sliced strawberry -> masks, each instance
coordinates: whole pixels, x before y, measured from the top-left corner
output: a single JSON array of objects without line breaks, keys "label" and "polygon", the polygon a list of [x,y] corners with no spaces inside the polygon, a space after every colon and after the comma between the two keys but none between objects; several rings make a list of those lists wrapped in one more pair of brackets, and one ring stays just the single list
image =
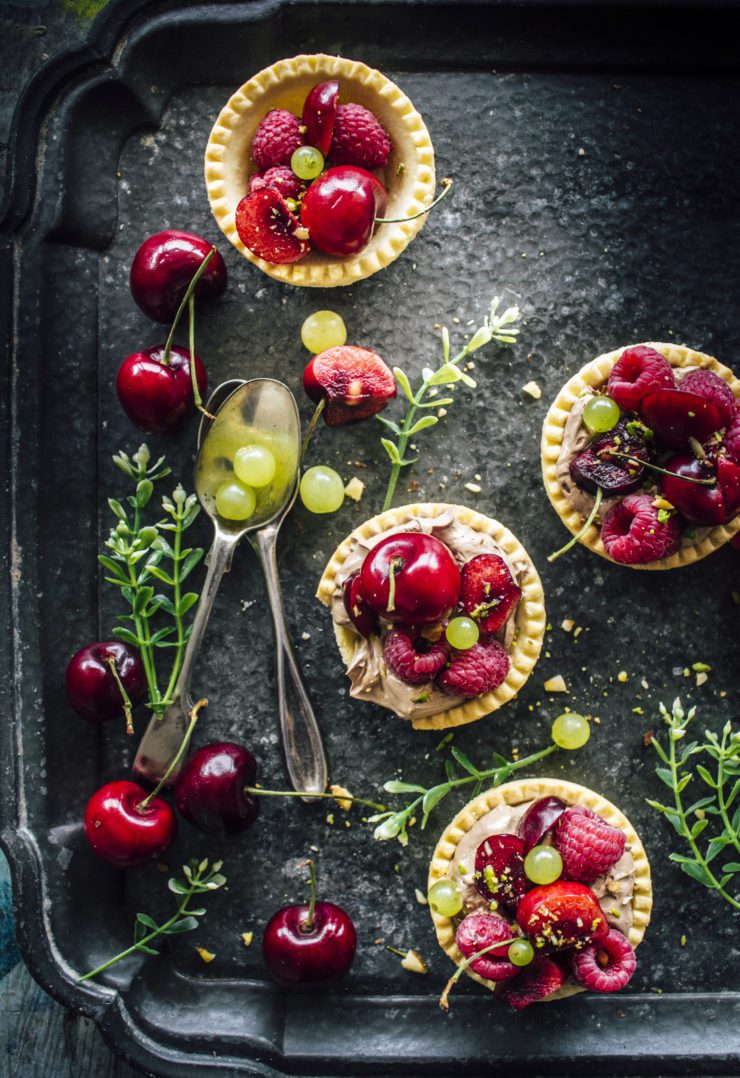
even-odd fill
[{"label": "sliced strawberry", "polygon": [[500,998],[515,1009],[520,1010],[550,995],[562,987],[567,976],[556,960],[541,955],[521,971],[517,977],[509,982],[501,994]]},{"label": "sliced strawberry", "polygon": [[306,97],[303,108],[302,121],[305,128],[305,141],[307,145],[317,148],[326,159],[329,152],[339,101],[339,84],[335,79],[315,85]]},{"label": "sliced strawberry", "polygon": [[515,934],[506,920],[499,916],[488,914],[470,914],[464,918],[457,929],[456,940],[458,947],[466,958],[503,940],[501,948],[496,947],[471,963],[469,968],[481,977],[497,982],[507,980],[517,975],[520,969],[508,959],[508,947]]},{"label": "sliced strawberry", "polygon": [[558,881],[552,884],[535,887],[524,895],[517,908],[517,921],[524,932],[529,935],[537,948],[550,951],[573,947],[580,949],[607,936],[609,926],[593,891],[582,883]]},{"label": "sliced strawberry", "polygon": [[354,626],[361,635],[366,638],[378,633],[379,626],[377,614],[366,605],[359,591],[359,571],[345,580],[342,589],[345,609]]},{"label": "sliced strawberry", "polygon": [[393,373],[378,354],[371,350],[345,345],[328,349],[314,357],[305,368],[303,379],[304,388],[309,398],[316,402],[326,398],[324,418],[327,425],[332,427],[362,420],[379,412],[396,396],[397,388]]},{"label": "sliced strawberry", "polygon": [[527,880],[524,870],[524,843],[518,836],[507,834],[494,834],[485,839],[477,848],[475,858],[475,886],[479,893],[488,900],[494,899],[506,905],[515,905],[526,890]]},{"label": "sliced strawberry", "polygon": [[275,264],[287,264],[297,262],[310,252],[310,242],[302,236],[305,232],[298,218],[292,214],[281,194],[274,187],[268,187],[250,193],[239,202],[236,212],[235,223],[239,237],[249,251],[268,262]]},{"label": "sliced strawberry", "polygon": [[657,440],[667,447],[674,448],[684,447],[692,436],[701,442],[722,426],[720,411],[711,401],[686,390],[676,389],[662,389],[648,393],[639,404],[639,413],[645,424],[652,429]]},{"label": "sliced strawberry", "polygon": [[461,602],[463,611],[477,622],[482,633],[491,634],[496,632],[504,625],[522,594],[502,557],[494,554],[481,554],[468,561],[462,569]]}]

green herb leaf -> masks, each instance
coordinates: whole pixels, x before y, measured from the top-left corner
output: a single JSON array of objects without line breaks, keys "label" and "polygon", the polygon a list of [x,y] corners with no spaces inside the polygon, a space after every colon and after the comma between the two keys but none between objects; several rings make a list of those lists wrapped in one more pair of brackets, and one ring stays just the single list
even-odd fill
[{"label": "green herb leaf", "polygon": [[466,771],[477,779],[480,775],[479,771],[472,763],[466,754],[456,746],[451,747],[451,754],[460,766]]},{"label": "green herb leaf", "polygon": [[416,422],[406,434],[409,438],[423,430],[436,425],[439,421],[436,416],[427,415],[422,417],[418,420]]},{"label": "green herb leaf", "polygon": [[198,927],[198,921],[196,917],[191,915],[183,918],[170,925],[167,929],[163,930],[167,935],[183,933],[194,930]]},{"label": "green herb leaf", "polygon": [[407,793],[425,792],[425,788],[421,786],[398,780],[390,780],[383,785],[383,791],[394,794]]},{"label": "green herb leaf", "polygon": [[381,443],[385,449],[392,463],[399,466],[401,462],[401,457],[398,449],[396,445],[388,439],[384,438],[381,438]]},{"label": "green herb leaf", "polygon": [[406,374],[400,367],[393,367],[393,372],[403,392],[410,403],[414,404],[415,400],[408,376]]}]

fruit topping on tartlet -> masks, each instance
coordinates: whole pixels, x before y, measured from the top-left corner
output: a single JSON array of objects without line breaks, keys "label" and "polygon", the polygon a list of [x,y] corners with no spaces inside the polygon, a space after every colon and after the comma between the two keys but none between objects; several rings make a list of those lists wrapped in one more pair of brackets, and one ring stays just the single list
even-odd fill
[{"label": "fruit topping on tartlet", "polygon": [[221,229],[245,255],[271,276],[297,284],[323,287],[346,284],[370,275],[396,258],[419,229],[434,198],[434,153],[423,121],[400,89],[378,72],[356,61],[324,55],[307,55],[281,61],[257,75],[237,91],[223,109],[213,129],[206,152],[206,183],[212,208]]},{"label": "fruit topping on tartlet", "polygon": [[336,637],[347,666],[353,697],[383,705],[420,728],[442,728],[482,717],[515,695],[533,667],[541,645],[544,617],[540,580],[523,546],[497,522],[459,506],[423,505],[391,510],[357,529],[336,551],[319,586],[319,598],[331,607]]},{"label": "fruit topping on tartlet", "polygon": [[650,872],[642,845],[628,821],[615,807],[591,791],[570,783],[544,779],[505,784],[478,797],[462,810],[439,841],[430,869],[429,901],[440,945],[460,965],[517,1010],[541,999],[557,998],[585,987],[602,993],[624,988],[636,968],[634,951],[648,922],[651,904]]},{"label": "fruit topping on tartlet", "polygon": [[574,535],[592,549],[618,563],[636,567],[668,568],[692,562],[727,541],[740,525],[740,406],[740,384],[729,370],[710,357],[681,347],[660,344],[634,346],[597,358],[566,384],[547,415],[543,430],[543,475],[550,500]]}]

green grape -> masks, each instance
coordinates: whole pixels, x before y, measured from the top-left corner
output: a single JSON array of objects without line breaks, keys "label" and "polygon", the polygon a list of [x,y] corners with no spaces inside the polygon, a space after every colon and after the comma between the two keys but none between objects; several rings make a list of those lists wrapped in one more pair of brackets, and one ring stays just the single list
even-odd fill
[{"label": "green grape", "polygon": [[319,310],[308,316],[301,326],[301,337],[304,345],[312,354],[317,354],[329,348],[340,346],[346,344],[347,334],[345,324],[340,315],[333,311],[327,310]]},{"label": "green grape", "polygon": [[270,484],[275,476],[276,468],[276,462],[273,453],[265,447],[257,444],[250,444],[239,448],[236,452],[233,461],[234,471],[237,477],[242,483],[255,488],[261,488]]},{"label": "green grape", "polygon": [[526,939],[513,940],[508,949],[508,958],[515,966],[524,966],[530,964],[534,957],[534,950],[532,944]]},{"label": "green grape", "polygon": [[442,916],[453,917],[462,909],[463,902],[462,897],[455,884],[451,879],[440,879],[431,886],[428,892],[428,899],[431,909]]},{"label": "green grape", "polygon": [[471,648],[477,643],[479,636],[479,629],[475,621],[467,617],[459,616],[450,620],[445,631],[446,638],[450,645],[458,650],[467,650]]},{"label": "green grape", "polygon": [[317,465],[308,469],[301,478],[299,490],[301,499],[304,505],[310,512],[318,514],[332,513],[339,509],[344,501],[345,493],[343,481],[337,472],[326,466]]},{"label": "green grape", "polygon": [[241,521],[248,519],[253,513],[256,505],[256,497],[252,489],[235,480],[228,480],[219,486],[216,493],[216,508],[219,515],[226,520]]},{"label": "green grape", "polygon": [[320,151],[314,147],[308,146],[301,146],[294,151],[291,158],[291,167],[296,176],[300,179],[306,181],[312,180],[319,176],[324,167],[324,158]]},{"label": "green grape", "polygon": [[554,742],[563,749],[572,750],[578,749],[585,745],[590,736],[590,725],[587,719],[575,713],[567,712],[558,717],[553,723],[551,733]]},{"label": "green grape", "polygon": [[621,414],[620,409],[616,402],[607,396],[594,396],[586,405],[583,412],[583,420],[588,430],[593,434],[605,433],[611,430],[619,421]]},{"label": "green grape", "polygon": [[562,857],[558,850],[551,846],[545,845],[540,845],[532,848],[525,857],[524,866],[525,873],[532,882],[539,885],[551,884],[561,876],[563,868]]}]

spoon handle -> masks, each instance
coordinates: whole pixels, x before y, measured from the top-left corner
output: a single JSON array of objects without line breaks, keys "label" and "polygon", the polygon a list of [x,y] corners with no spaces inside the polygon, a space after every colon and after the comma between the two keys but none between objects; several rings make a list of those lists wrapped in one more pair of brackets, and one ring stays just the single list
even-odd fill
[{"label": "spoon handle", "polygon": [[277,526],[261,529],[249,538],[259,556],[264,573],[275,632],[276,670],[279,721],[288,772],[294,789],[323,793],[327,782],[327,764],[319,729],[286,626],[276,558]]},{"label": "spoon handle", "polygon": [[[172,694],[172,701],[160,716],[153,714],[140,743],[133,768],[135,777],[157,783],[178,750],[188,724],[188,718],[193,706],[190,686],[194,667],[213,605],[222,577],[230,568],[237,538],[217,532],[208,555],[208,571],[194,619],[191,633],[186,647],[180,672]],[[173,782],[177,775],[176,771],[172,776]]]}]

